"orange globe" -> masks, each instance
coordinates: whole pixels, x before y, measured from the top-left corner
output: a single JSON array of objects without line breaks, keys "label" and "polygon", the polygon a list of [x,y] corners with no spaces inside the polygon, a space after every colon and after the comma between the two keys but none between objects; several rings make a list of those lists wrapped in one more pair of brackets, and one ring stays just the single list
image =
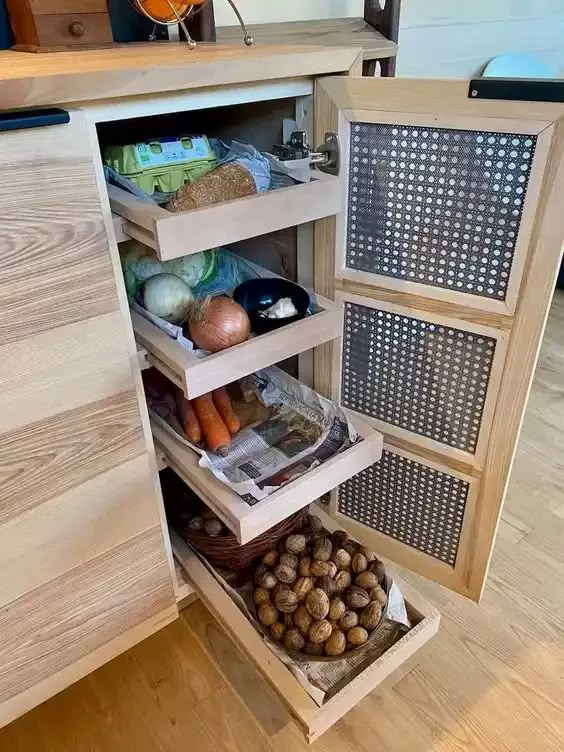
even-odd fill
[{"label": "orange globe", "polygon": [[171,7],[171,3],[179,17],[183,18],[191,6],[202,4],[206,0],[169,0],[141,0],[137,0],[140,7],[147,15],[156,21],[164,23],[175,22],[178,18]]}]

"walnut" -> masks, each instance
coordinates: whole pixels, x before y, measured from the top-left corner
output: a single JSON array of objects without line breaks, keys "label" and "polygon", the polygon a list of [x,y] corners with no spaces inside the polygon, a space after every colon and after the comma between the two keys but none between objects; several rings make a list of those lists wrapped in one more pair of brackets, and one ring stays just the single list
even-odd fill
[{"label": "walnut", "polygon": [[276,608],[269,602],[264,602],[259,606],[257,614],[260,622],[266,626],[272,626],[278,619],[278,612]]},{"label": "walnut", "polygon": [[384,590],[379,586],[373,588],[369,591],[369,595],[372,601],[377,601],[383,607],[385,607],[387,603],[387,596]]},{"label": "walnut", "polygon": [[373,562],[378,560],[378,558],[375,552],[371,550],[364,546],[361,546],[360,551],[365,557],[367,560],[369,564]]},{"label": "walnut", "polygon": [[318,534],[322,532],[323,528],[323,524],[320,518],[316,515],[308,514],[304,520],[304,527],[311,530],[314,533]]},{"label": "walnut", "polygon": [[283,613],[282,616],[282,620],[284,624],[287,628],[290,628],[294,626],[294,623],[293,614],[289,613]]},{"label": "walnut", "polygon": [[315,588],[308,593],[306,599],[306,607],[310,614],[317,620],[323,619],[327,616],[329,609],[329,599],[326,593],[321,588]]},{"label": "walnut", "polygon": [[260,582],[260,586],[268,590],[270,590],[274,588],[278,582],[277,578],[270,572],[266,572],[262,577]]},{"label": "walnut", "polygon": [[368,567],[368,563],[366,558],[362,553],[358,553],[352,558],[351,567],[354,572],[358,574],[365,571]]},{"label": "walnut", "polygon": [[322,590],[331,598],[337,591],[337,586],[335,582],[332,578],[327,576],[317,578],[316,583],[316,587]]},{"label": "walnut", "polygon": [[314,587],[314,580],[309,577],[300,577],[294,584],[292,589],[297,596],[299,603],[305,601],[307,595]]},{"label": "walnut", "polygon": [[274,600],[278,593],[285,591],[291,590],[291,588],[288,584],[277,582],[277,583],[274,588],[270,591],[271,595],[271,599]]},{"label": "walnut", "polygon": [[271,627],[271,633],[275,641],[281,641],[285,632],[287,628],[284,624],[280,622],[275,622]]},{"label": "walnut", "polygon": [[307,642],[304,648],[304,652],[309,655],[322,656],[324,649],[324,643],[317,643]]},{"label": "walnut", "polygon": [[277,593],[274,597],[274,604],[278,610],[284,613],[292,613],[298,608],[298,596],[291,590],[285,590]]},{"label": "walnut", "polygon": [[329,538],[323,537],[325,536],[320,536],[315,539],[313,546],[313,559],[319,561],[327,561],[331,558],[332,550],[332,544]]},{"label": "walnut", "polygon": [[349,539],[348,535],[345,531],[341,530],[335,530],[331,536],[334,544],[338,547],[342,547],[348,543]]},{"label": "walnut", "polygon": [[294,554],[286,553],[280,554],[280,559],[279,561],[280,565],[284,565],[292,568],[293,569],[297,569],[298,565],[298,557]]},{"label": "walnut", "polygon": [[342,548],[337,548],[333,553],[332,557],[333,561],[337,566],[339,570],[348,570],[351,565],[351,556],[346,550]]},{"label": "walnut", "polygon": [[328,567],[329,567],[328,576],[332,578],[336,576],[338,569],[336,565],[333,561],[328,561],[330,562],[326,562]]},{"label": "walnut", "polygon": [[[338,597],[333,597],[330,602],[329,613],[328,611],[329,618],[337,621],[342,617],[346,610],[346,607],[343,601]],[[267,597],[269,592],[265,591],[267,595]]]},{"label": "walnut", "polygon": [[262,562],[265,566],[270,567],[274,567],[278,563],[279,555],[275,549],[266,553],[263,557]]},{"label": "walnut", "polygon": [[278,581],[284,583],[288,584],[292,584],[297,578],[297,571],[291,567],[283,564],[278,564],[275,568],[273,572]]},{"label": "walnut", "polygon": [[203,528],[203,520],[201,516],[197,516],[190,519],[187,524],[189,530],[196,532],[197,531],[201,531]]},{"label": "walnut", "polygon": [[294,534],[287,537],[285,542],[285,546],[288,553],[299,554],[305,551],[306,545],[306,537],[302,534]]},{"label": "walnut", "polygon": [[299,559],[298,568],[299,575],[302,577],[307,577],[311,576],[311,559],[308,557],[303,557]]},{"label": "walnut", "polygon": [[377,560],[372,562],[370,566],[370,571],[374,573],[377,576],[379,584],[382,586],[384,585],[386,576],[386,572],[384,564],[381,560]]},{"label": "walnut", "polygon": [[360,625],[370,632],[377,627],[380,621],[382,613],[382,606],[376,601],[372,601],[362,612],[360,616]]},{"label": "walnut", "polygon": [[256,587],[260,586],[261,581],[264,575],[268,572],[268,568],[262,563],[258,565],[255,571],[254,578],[254,583]]},{"label": "walnut", "polygon": [[323,561],[319,561],[315,560],[311,562],[310,571],[311,577],[321,577],[329,575],[330,569],[329,562]]},{"label": "walnut", "polygon": [[347,640],[345,634],[338,629],[333,631],[329,638],[327,640],[324,647],[326,655],[331,656],[338,656],[345,652]]},{"label": "walnut", "polygon": [[369,590],[377,586],[378,586],[378,579],[376,575],[372,572],[368,571],[364,571],[357,575],[355,579],[355,584],[360,587],[368,591]]},{"label": "walnut", "polygon": [[342,548],[345,549],[350,555],[352,559],[358,552],[359,546],[354,542],[349,540],[347,543],[343,544]]},{"label": "walnut", "polygon": [[313,618],[305,606],[300,605],[294,613],[294,623],[300,630],[304,636],[307,636],[309,632],[309,629],[313,621]]},{"label": "walnut", "polygon": [[370,602],[370,598],[365,590],[357,586],[353,586],[344,593],[344,601],[349,608],[357,609],[361,609],[367,606]]},{"label": "walnut", "polygon": [[283,638],[283,643],[287,649],[296,651],[300,651],[304,648],[305,644],[305,639],[297,628],[291,628],[286,631]]},{"label": "walnut", "polygon": [[326,620],[319,620],[312,623],[309,632],[309,641],[315,643],[321,643],[326,641],[330,636],[332,632],[331,624]]},{"label": "walnut", "polygon": [[342,630],[347,631],[358,624],[359,620],[358,614],[354,611],[348,609],[343,615],[339,621],[339,624]]},{"label": "walnut", "polygon": [[352,580],[350,572],[344,570],[340,570],[334,578],[336,588],[336,592],[342,593],[352,584]]},{"label": "walnut", "polygon": [[270,600],[270,595],[269,591],[260,587],[255,590],[253,598],[256,605],[259,605]]},{"label": "walnut", "polygon": [[368,632],[362,626],[356,626],[348,630],[346,637],[348,642],[352,645],[356,646],[361,645],[367,641],[368,637]]},{"label": "walnut", "polygon": [[223,530],[223,525],[219,519],[206,519],[203,524],[204,532],[210,537],[219,537]]}]

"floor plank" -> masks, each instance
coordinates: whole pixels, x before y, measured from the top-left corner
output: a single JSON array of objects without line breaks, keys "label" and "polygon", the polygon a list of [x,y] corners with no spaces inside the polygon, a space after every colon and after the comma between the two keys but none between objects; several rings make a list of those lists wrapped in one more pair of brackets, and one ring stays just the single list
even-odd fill
[{"label": "floor plank", "polygon": [[[416,668],[393,689],[379,698],[368,697],[314,745],[319,752],[414,752],[561,752],[564,747],[564,492],[564,293],[558,292],[555,299],[519,447],[487,587],[479,606],[411,574],[406,577],[442,611],[441,630]],[[130,752],[175,752],[187,749],[203,752],[305,752],[307,744],[252,668],[241,664],[227,643],[214,636],[221,667],[220,672],[201,647],[203,630],[210,630],[210,616],[198,602],[183,612],[183,618],[0,732],[0,752]],[[247,707],[224,680],[230,671],[249,702]]]}]

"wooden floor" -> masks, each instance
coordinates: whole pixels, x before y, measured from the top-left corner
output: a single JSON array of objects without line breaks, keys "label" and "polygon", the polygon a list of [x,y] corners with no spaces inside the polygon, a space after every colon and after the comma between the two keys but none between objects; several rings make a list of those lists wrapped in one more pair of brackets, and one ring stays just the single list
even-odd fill
[{"label": "wooden floor", "polygon": [[[510,485],[509,494],[485,594],[480,607],[416,577],[408,577],[442,612],[441,630],[418,667],[382,698],[368,697],[313,747],[328,752],[553,752],[564,750],[564,297],[561,291],[555,299]],[[1,752],[185,752],[253,752],[258,751],[301,752],[308,749],[278,703],[270,698],[262,683],[224,640],[222,665],[235,674],[253,712],[232,691],[199,646],[195,634],[216,628],[201,604],[194,604],[171,626],[0,732]]]}]

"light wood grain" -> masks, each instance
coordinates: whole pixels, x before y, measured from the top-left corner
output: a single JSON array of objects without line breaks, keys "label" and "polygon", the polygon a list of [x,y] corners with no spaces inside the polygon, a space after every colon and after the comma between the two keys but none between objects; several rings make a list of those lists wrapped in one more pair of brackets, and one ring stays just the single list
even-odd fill
[{"label": "light wood grain", "polygon": [[[265,234],[284,228],[309,222],[341,211],[342,206],[338,179],[333,176],[312,172],[312,180],[307,183],[265,192],[243,198],[189,211],[174,213],[136,197],[115,186],[109,186],[108,191],[113,212],[128,220],[123,226],[123,231],[155,249],[160,259],[167,260]],[[132,225],[140,225],[140,231]]]},{"label": "light wood grain", "polygon": [[197,357],[136,312],[132,311],[132,321],[137,340],[148,352],[149,362],[167,375],[174,374],[173,381],[182,388],[187,398],[191,399],[271,365],[335,338],[342,330],[342,311],[340,306],[318,295],[317,302],[322,310],[301,320],[262,335],[253,337],[245,342],[221,352],[202,358]]},{"label": "light wood grain", "polygon": [[13,108],[51,105],[137,95],[261,81],[319,75],[347,71],[361,51],[359,47],[331,47],[282,45],[276,48],[256,46],[201,45],[193,52],[183,43],[149,44],[145,43],[102,50],[86,50],[79,52],[63,52],[42,56],[41,61],[29,54],[11,51],[0,52],[0,92],[4,108]]},{"label": "light wood grain", "polygon": [[135,391],[131,390],[107,399],[90,403],[78,409],[60,413],[52,418],[30,424],[0,436],[0,525],[108,470],[146,452]]},{"label": "light wood grain", "polygon": [[[560,675],[564,657],[564,610],[562,546],[564,519],[557,511],[564,508],[564,469],[560,458],[564,407],[561,394],[564,377],[564,291],[556,293],[510,482],[502,519],[523,528],[517,541],[498,534],[489,578],[479,606],[420,577],[402,573],[442,614],[440,631],[421,654],[419,664],[390,691],[369,695],[321,738],[316,747],[325,752],[411,752],[415,749],[451,752],[469,748],[478,752],[530,752],[544,749],[556,752],[564,747],[564,689]],[[250,663],[239,660],[239,652],[200,602],[185,610],[180,620],[0,732],[0,748],[16,752],[37,752],[38,737],[47,752],[115,752],[135,745],[136,752],[178,752],[189,738],[201,752],[238,751],[244,740],[246,752],[306,752],[308,747],[284,707],[267,692]],[[201,651],[200,640],[205,637],[215,649],[211,660]],[[236,686],[238,694],[226,688],[219,670]],[[220,717],[222,738],[217,738]]]},{"label": "light wood grain", "polygon": [[[310,44],[343,47],[349,46],[361,48],[363,59],[367,60],[394,57],[398,48],[397,44],[389,40],[360,18],[322,18],[316,20],[258,24],[250,24],[249,31],[253,36],[256,43],[262,45],[295,44]],[[239,26],[222,26],[217,29],[217,41],[222,44],[235,44],[240,42],[241,31]]]}]

